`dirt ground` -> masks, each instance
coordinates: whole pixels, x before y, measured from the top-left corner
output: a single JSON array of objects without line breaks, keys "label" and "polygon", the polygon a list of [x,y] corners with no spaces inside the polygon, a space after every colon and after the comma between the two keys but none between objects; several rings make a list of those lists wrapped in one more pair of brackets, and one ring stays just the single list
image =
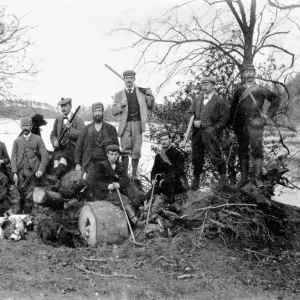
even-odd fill
[{"label": "dirt ground", "polygon": [[[206,240],[202,243],[198,243],[190,237],[190,233],[184,232],[172,239],[154,239],[147,241],[145,247],[141,248],[132,245],[130,239],[121,246],[111,245],[105,245],[94,248],[80,248],[72,249],[64,247],[56,248],[43,245],[34,232],[29,232],[27,239],[16,242],[5,240],[0,240],[0,251],[1,255],[0,266],[1,281],[0,286],[0,299],[219,299],[241,300],[260,299],[299,299],[300,285],[300,251],[283,251],[276,249],[278,254],[271,257],[266,255],[262,252],[257,253],[224,245],[223,240]],[[119,274],[136,276],[132,278],[114,277],[106,277],[81,271],[80,267],[106,275]],[[90,261],[91,258],[101,259],[99,261]]]}]

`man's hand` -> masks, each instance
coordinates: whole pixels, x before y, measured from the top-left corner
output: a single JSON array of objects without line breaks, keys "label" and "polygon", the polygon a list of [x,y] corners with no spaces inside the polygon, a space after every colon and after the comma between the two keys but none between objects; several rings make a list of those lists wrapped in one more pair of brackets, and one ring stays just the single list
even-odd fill
[{"label": "man's hand", "polygon": [[18,182],[18,177],[17,173],[14,173],[13,175],[13,179],[16,186],[17,186]]},{"label": "man's hand", "polygon": [[118,182],[114,182],[113,184],[114,188],[119,189],[120,188],[120,184]]},{"label": "man's hand", "polygon": [[122,99],[120,102],[120,106],[123,107],[127,105],[127,99]]},{"label": "man's hand", "polygon": [[68,121],[65,125],[65,126],[68,130],[70,128],[72,124],[69,122]]},{"label": "man's hand", "polygon": [[113,184],[109,184],[108,187],[109,190],[113,190],[114,188],[114,184],[112,183]]},{"label": "man's hand", "polygon": [[43,173],[42,171],[37,171],[35,174],[36,177],[38,178],[42,177]]},{"label": "man's hand", "polygon": [[80,164],[76,164],[75,169],[76,171],[80,171],[81,169],[81,165]]},{"label": "man's hand", "polygon": [[0,162],[0,166],[3,162],[4,164],[4,160],[1,159]]},{"label": "man's hand", "polygon": [[200,120],[194,120],[193,123],[196,128],[200,128],[201,122]]},{"label": "man's hand", "polygon": [[59,146],[58,140],[55,140],[53,144],[54,149],[55,148],[58,148]]},{"label": "man's hand", "polygon": [[87,175],[86,171],[83,175],[83,180],[86,180],[87,176]]}]

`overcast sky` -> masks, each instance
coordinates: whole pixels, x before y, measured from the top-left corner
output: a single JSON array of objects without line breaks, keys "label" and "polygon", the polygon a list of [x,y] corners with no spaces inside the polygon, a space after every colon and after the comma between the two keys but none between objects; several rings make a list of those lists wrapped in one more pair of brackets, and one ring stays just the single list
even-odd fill
[{"label": "overcast sky", "polygon": [[[112,50],[124,46],[129,36],[114,35],[110,36],[109,32],[120,25],[122,21],[126,23],[130,21],[142,23],[148,18],[159,16],[168,8],[183,1],[175,0],[153,0],[149,1],[141,0],[57,0],[0,0],[1,4],[7,4],[7,12],[11,12],[20,17],[25,16],[23,22],[27,25],[38,26],[31,33],[31,37],[35,44],[29,54],[36,62],[40,62],[39,67],[41,71],[36,77],[34,82],[19,84],[16,88],[20,94],[26,94],[26,98],[37,101],[50,103],[56,105],[61,97],[72,97],[74,106],[81,104],[90,105],[94,102],[101,101],[106,105],[112,102],[111,96],[123,87],[123,82],[104,67],[105,62],[120,73],[127,69],[133,68],[138,56],[137,50],[116,51]],[[154,91],[160,80],[157,74],[149,76],[146,72],[142,72],[137,75],[137,84],[145,87],[150,86]],[[167,87],[159,96],[160,98],[171,90]]]}]

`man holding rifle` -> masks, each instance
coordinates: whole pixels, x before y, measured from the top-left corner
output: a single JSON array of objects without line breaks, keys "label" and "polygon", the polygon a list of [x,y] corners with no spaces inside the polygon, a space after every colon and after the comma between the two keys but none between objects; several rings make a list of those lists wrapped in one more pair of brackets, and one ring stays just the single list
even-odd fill
[{"label": "man holding rifle", "polygon": [[194,117],[192,129],[192,159],[194,170],[194,176],[191,189],[195,191],[199,189],[200,181],[200,175],[201,175],[204,163],[204,155],[207,153],[212,163],[217,169],[220,176],[220,187],[227,185],[226,164],[221,151],[220,136],[224,127],[225,127],[228,120],[228,109],[225,102],[215,91],[215,79],[212,77],[204,77],[202,80],[202,92],[199,98],[196,98],[192,103],[187,113],[190,117]]},{"label": "man holding rifle", "polygon": [[75,115],[71,112],[72,106],[72,98],[62,98],[58,105],[61,106],[62,115],[56,118],[53,127],[50,137],[51,142],[54,148],[53,161],[54,159],[54,167],[53,172],[55,180],[60,179],[62,175],[66,172],[67,166],[74,164],[75,146],[81,131],[85,126],[84,121],[79,115]]},{"label": "man holding rifle", "polygon": [[[132,160],[132,178],[137,180],[137,173],[139,161],[141,156],[142,138],[142,134],[145,130],[147,118],[147,109],[153,109],[155,99],[150,88],[146,89],[140,88],[134,85],[136,72],[129,70],[123,73],[124,80],[126,88],[120,91],[115,95],[114,102],[111,111],[114,116],[120,115],[120,122],[118,130],[118,134],[121,138],[121,143],[122,151],[130,153]],[[126,174],[128,174],[129,156],[123,156],[123,163]]]}]

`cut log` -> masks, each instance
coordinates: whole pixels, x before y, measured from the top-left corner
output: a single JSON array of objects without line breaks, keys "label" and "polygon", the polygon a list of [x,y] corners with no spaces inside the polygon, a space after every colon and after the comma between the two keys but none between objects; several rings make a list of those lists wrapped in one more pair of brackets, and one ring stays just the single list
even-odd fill
[{"label": "cut log", "polygon": [[105,201],[97,201],[93,202],[89,202],[83,206],[80,212],[79,217],[79,228],[81,235],[86,241],[89,245],[94,246],[103,243],[113,243],[118,244],[123,242],[127,238],[128,234],[128,229],[126,220],[124,212],[117,207],[110,203]]},{"label": "cut log", "polygon": [[64,206],[64,200],[61,194],[61,193],[52,190],[48,188],[40,187],[35,187],[33,191],[33,197],[34,203],[35,203],[42,206],[51,208],[56,209],[62,209]]}]

